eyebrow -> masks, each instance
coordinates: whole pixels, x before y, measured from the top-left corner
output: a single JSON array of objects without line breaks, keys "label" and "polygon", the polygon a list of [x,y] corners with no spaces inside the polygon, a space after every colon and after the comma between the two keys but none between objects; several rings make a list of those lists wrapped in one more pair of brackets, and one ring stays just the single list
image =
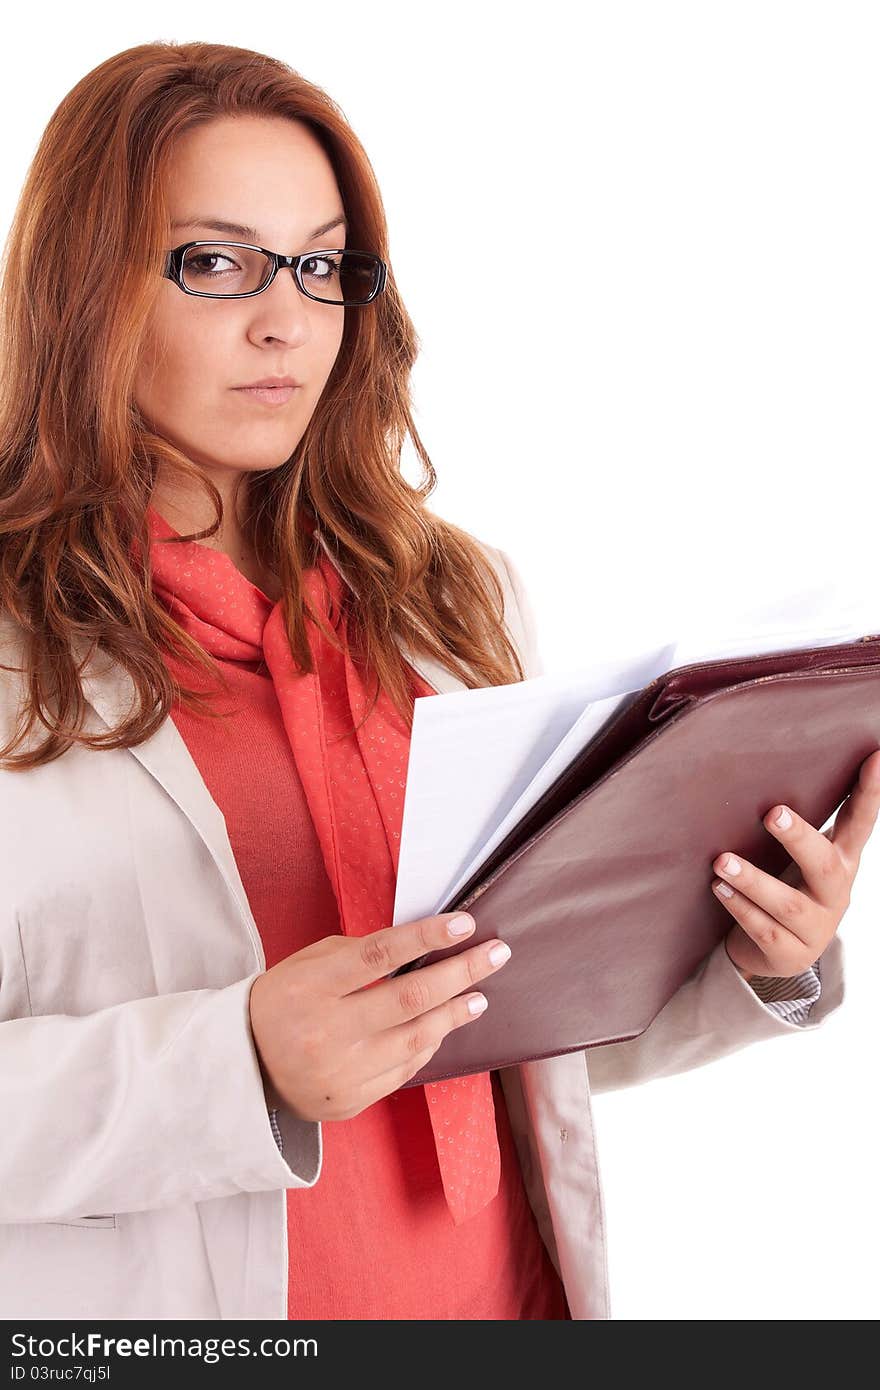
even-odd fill
[{"label": "eyebrow", "polygon": [[[203,227],[229,235],[260,243],[260,233],[253,227],[221,219],[212,215],[172,221],[172,228],[190,228]],[[311,241],[324,235],[339,226],[346,226],[344,214],[339,214],[315,229],[307,240]]]}]

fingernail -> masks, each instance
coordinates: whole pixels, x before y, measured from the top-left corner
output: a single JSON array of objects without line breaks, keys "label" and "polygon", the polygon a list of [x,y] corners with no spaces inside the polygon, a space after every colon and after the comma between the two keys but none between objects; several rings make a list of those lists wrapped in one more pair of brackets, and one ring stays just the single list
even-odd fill
[{"label": "fingernail", "polygon": [[787,829],[792,823],[792,818],[787,808],[782,807],[778,815],[775,820],[775,825],[780,829]]},{"label": "fingernail", "polygon": [[738,874],[741,870],[741,863],[732,855],[728,854],[725,862],[722,866],[725,872],[734,875]]},{"label": "fingernail", "polygon": [[467,1006],[470,1013],[475,1015],[484,1011],[487,1007],[488,1001],[484,995],[479,994],[468,997]]},{"label": "fingernail", "polygon": [[450,935],[459,936],[467,934],[475,928],[475,920],[470,916],[466,914],[461,914],[449,920],[447,928]]},{"label": "fingernail", "polygon": [[498,943],[492,947],[488,954],[490,962],[494,965],[498,965],[510,958],[511,952],[509,946],[505,943]]}]

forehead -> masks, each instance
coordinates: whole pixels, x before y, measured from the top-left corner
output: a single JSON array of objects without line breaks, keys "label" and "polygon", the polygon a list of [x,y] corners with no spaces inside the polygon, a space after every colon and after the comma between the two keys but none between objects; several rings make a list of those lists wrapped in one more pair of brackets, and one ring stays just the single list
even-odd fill
[{"label": "forehead", "polygon": [[241,116],[217,118],[184,133],[176,143],[169,168],[166,194],[172,227],[197,235],[200,230],[272,246],[306,242],[336,226],[344,213],[342,197],[330,159],[313,133],[301,122],[276,117]]}]

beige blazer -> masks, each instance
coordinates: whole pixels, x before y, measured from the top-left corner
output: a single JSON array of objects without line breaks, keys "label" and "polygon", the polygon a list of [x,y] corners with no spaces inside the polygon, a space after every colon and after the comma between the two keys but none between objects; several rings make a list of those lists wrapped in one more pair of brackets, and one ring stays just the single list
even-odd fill
[{"label": "beige blazer", "polygon": [[[0,1101],[6,1119],[0,1153],[0,1316],[6,1319],[286,1319],[288,1259],[285,1191],[321,1181],[322,1128],[280,1110],[283,1156],[273,1136],[249,1022],[248,991],[267,963],[221,814],[171,718],[139,748],[98,753],[77,747],[36,771],[0,771]],[[767,1007],[735,968],[720,942],[639,1038],[500,1070],[529,1200],[543,1238],[563,1282],[574,1320],[610,1318],[602,1194],[589,1095],[687,1070],[759,1040],[804,1030]],[[505,589],[505,620],[531,677],[541,672],[534,617],[518,573],[504,552],[486,547]],[[101,653],[84,672],[90,730],[103,731],[128,707],[130,680]],[[836,936],[821,959],[822,990],[805,1026],[814,1029],[841,1004],[844,992],[842,942]],[[22,693],[16,675],[0,670],[0,731],[6,741]],[[464,688],[446,669],[401,650],[438,692]],[[0,620],[0,662],[18,662],[15,631],[9,618]]]}]

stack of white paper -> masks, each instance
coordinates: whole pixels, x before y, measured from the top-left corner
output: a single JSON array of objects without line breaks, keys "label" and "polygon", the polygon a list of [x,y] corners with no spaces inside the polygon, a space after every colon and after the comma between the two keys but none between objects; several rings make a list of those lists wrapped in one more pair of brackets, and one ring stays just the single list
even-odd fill
[{"label": "stack of white paper", "polygon": [[622,703],[633,698],[648,682],[674,668],[705,660],[835,644],[880,632],[880,596],[874,588],[846,592],[838,581],[826,579],[807,591],[803,589],[723,620],[723,632],[697,633],[609,662],[597,661],[573,672],[551,673],[518,683],[418,698],[415,704],[402,826],[399,866],[393,921],[395,925],[445,911],[454,895]]}]

